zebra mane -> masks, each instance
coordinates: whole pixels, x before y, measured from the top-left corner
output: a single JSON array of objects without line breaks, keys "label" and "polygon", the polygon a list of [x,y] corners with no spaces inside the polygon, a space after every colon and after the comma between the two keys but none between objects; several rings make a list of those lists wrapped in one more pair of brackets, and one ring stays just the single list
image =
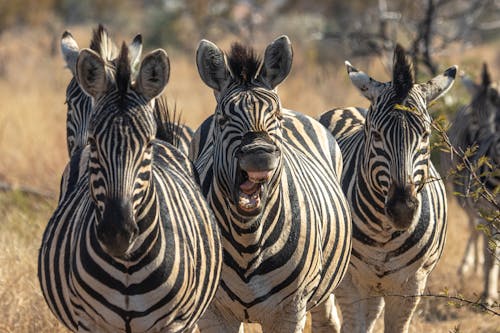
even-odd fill
[{"label": "zebra mane", "polygon": [[232,73],[234,78],[243,84],[252,82],[251,81],[255,78],[258,73],[261,63],[261,59],[255,54],[254,50],[250,47],[245,46],[239,43],[233,43],[231,49],[231,51],[228,57],[228,62]]},{"label": "zebra mane", "polygon": [[100,23],[97,28],[93,30],[92,38],[90,44],[90,49],[95,51],[106,61],[110,61],[116,58],[118,51],[117,47],[111,39],[109,34],[105,27]]},{"label": "zebra mane", "polygon": [[405,99],[408,95],[415,82],[413,64],[411,60],[407,55],[403,47],[399,44],[397,44],[394,52],[393,65],[393,88],[396,95],[395,97],[398,102],[400,102]]},{"label": "zebra mane", "polygon": [[115,78],[117,87],[120,94],[123,97],[126,93],[130,83],[131,77],[131,69],[129,55],[129,51],[127,45],[123,42],[120,52],[116,61],[116,69]]},{"label": "zebra mane", "polygon": [[181,124],[180,119],[180,113],[177,112],[177,108],[178,107],[174,106],[173,112],[170,112],[166,99],[162,97],[156,98],[155,104],[154,113],[157,126],[156,139],[162,140],[171,144],[176,147],[179,147],[180,139]]}]

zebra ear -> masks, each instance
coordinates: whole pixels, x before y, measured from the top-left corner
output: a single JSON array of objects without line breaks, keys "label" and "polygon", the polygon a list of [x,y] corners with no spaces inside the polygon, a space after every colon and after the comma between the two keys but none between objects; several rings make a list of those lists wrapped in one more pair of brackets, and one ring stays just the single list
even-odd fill
[{"label": "zebra ear", "polygon": [[107,77],[105,69],[105,62],[96,52],[90,49],[81,50],[76,63],[76,77],[79,84],[86,94],[96,99],[101,94],[105,92],[107,88]]},{"label": "zebra ear", "polygon": [[227,64],[226,57],[223,51],[218,48],[215,44],[207,40],[203,39],[199,43],[196,54],[196,61],[199,74],[204,83],[216,91],[221,92],[227,85],[230,82],[231,74]]},{"label": "zebra ear", "polygon": [[427,104],[437,99],[445,94],[451,87],[454,83],[458,67],[456,65],[449,68],[442,74],[437,76],[425,83],[419,85],[422,90],[426,95]]},{"label": "zebra ear", "polygon": [[350,61],[345,61],[345,63],[349,77],[354,86],[360,91],[363,96],[372,102],[374,102],[379,95],[380,95],[382,91],[388,84],[380,82],[375,80],[365,73],[357,69],[348,62]]},{"label": "zebra ear", "polygon": [[484,88],[488,87],[491,83],[491,78],[489,73],[487,64],[485,63],[483,63],[482,76],[481,74],[482,79],[482,83],[481,83]]},{"label": "zebra ear", "polygon": [[151,100],[162,93],[168,82],[170,73],[170,67],[168,55],[163,49],[158,49],[151,52],[142,60],[138,74],[135,89]]},{"label": "zebra ear", "polygon": [[79,52],[79,48],[77,42],[69,31],[65,31],[62,36],[61,41],[61,48],[62,54],[67,66],[70,70],[75,77],[76,71],[76,63],[78,58]]},{"label": "zebra ear", "polygon": [[264,58],[259,78],[273,89],[285,79],[290,74],[293,57],[293,52],[290,40],[286,35],[284,35],[274,40],[265,50]]},{"label": "zebra ear", "polygon": [[142,38],[141,34],[137,34],[128,47],[130,55],[130,61],[132,73],[136,73],[140,62],[142,51]]}]

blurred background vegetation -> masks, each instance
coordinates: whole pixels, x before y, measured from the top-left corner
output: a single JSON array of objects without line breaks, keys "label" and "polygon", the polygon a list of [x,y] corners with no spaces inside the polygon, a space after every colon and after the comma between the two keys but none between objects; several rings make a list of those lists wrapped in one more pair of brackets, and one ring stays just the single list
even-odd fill
[{"label": "blurred background vegetation", "polygon": [[[137,33],[142,33],[145,52],[160,47],[168,51],[173,72],[165,93],[171,105],[175,104],[182,111],[184,122],[195,129],[214,110],[215,100],[211,91],[199,79],[194,60],[195,49],[201,37],[211,40],[226,50],[234,40],[254,45],[259,54],[277,36],[287,34],[293,43],[294,55],[292,73],[278,89],[284,106],[314,116],[334,107],[352,105],[369,106],[349,82],[343,62],[347,59],[355,66],[381,81],[390,80],[391,57],[395,43],[399,42],[409,51],[415,62],[419,81],[423,81],[455,64],[479,82],[481,63],[488,62],[493,79],[500,79],[500,0],[220,0],[87,0],[0,0],[0,189],[14,189],[0,193],[0,309],[3,315],[0,325],[0,332],[65,332],[48,309],[41,294],[36,276],[37,255],[43,230],[55,207],[61,174],[67,162],[65,89],[71,77],[60,54],[59,44],[62,33],[70,29],[80,47],[88,47],[92,31],[100,22],[105,25],[116,42],[129,41]],[[462,294],[471,299],[477,298],[482,286],[478,275],[465,280],[456,275],[468,235],[468,223],[461,209],[450,194],[449,199],[450,211],[447,241],[443,256],[429,282],[427,291],[437,293],[446,288],[450,294]],[[421,303],[410,332],[500,332],[500,322],[498,318],[447,305],[445,301],[426,299]],[[435,115],[449,116],[470,99],[458,79],[452,90],[432,108]],[[376,331],[382,331],[380,322]]]}]

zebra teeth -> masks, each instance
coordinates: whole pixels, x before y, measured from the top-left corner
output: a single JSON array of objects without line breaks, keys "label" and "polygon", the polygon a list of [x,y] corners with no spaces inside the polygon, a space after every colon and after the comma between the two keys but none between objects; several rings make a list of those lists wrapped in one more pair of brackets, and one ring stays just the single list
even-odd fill
[{"label": "zebra teeth", "polygon": [[247,171],[248,180],[254,183],[258,184],[268,182],[272,175],[272,171],[266,171],[268,170],[264,171]]}]

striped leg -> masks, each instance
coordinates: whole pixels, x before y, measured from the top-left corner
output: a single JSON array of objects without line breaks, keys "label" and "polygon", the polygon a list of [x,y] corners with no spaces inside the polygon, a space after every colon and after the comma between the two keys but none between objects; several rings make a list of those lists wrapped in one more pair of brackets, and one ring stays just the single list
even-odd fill
[{"label": "striped leg", "polygon": [[479,238],[480,234],[476,228],[476,226],[481,222],[474,216],[469,216],[469,237],[467,243],[466,248],[461,264],[459,268],[459,275],[463,277],[472,271],[474,274],[479,275],[480,271],[483,266],[484,260]]},{"label": "striped leg", "polygon": [[376,320],[380,315],[383,308],[384,302],[382,297],[378,297],[370,296],[369,291],[363,288],[357,283],[353,283],[352,279],[349,273],[347,274],[338,288],[337,287],[336,297],[342,313],[342,327],[341,332],[366,333],[372,332]]},{"label": "striped leg", "polygon": [[297,304],[296,302],[292,302],[275,316],[271,316],[270,320],[265,322],[261,324],[263,333],[303,333],[306,321],[306,304]]},{"label": "striped leg", "polygon": [[[418,297],[387,297],[385,299],[385,308],[384,321],[385,333],[408,333],[410,323],[414,312],[420,300]],[[419,295],[424,291],[426,283],[427,277],[422,280],[416,282],[413,278],[405,284],[406,288],[400,293],[403,295]]]},{"label": "striped leg", "polygon": [[491,304],[495,301],[499,301],[498,287],[499,271],[500,267],[499,265],[498,258],[500,258],[500,245],[498,241],[497,242],[496,251],[492,253],[492,252],[488,247],[488,240],[484,235],[484,243],[483,247],[484,251],[484,273],[484,299],[486,303]]},{"label": "striped leg", "polygon": [[335,299],[333,293],[328,300],[314,308],[310,310],[312,322],[312,331],[316,333],[336,333],[340,332],[340,322],[335,304]]},{"label": "striped leg", "polygon": [[216,305],[214,301],[208,308],[205,313],[199,321],[198,326],[200,333],[244,333],[244,327],[242,323],[234,317],[232,313],[228,311],[223,308]]}]

